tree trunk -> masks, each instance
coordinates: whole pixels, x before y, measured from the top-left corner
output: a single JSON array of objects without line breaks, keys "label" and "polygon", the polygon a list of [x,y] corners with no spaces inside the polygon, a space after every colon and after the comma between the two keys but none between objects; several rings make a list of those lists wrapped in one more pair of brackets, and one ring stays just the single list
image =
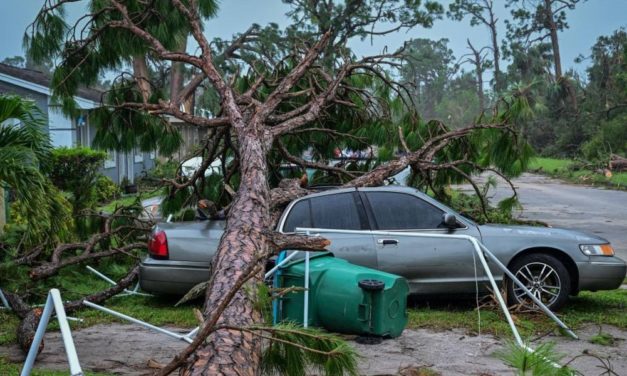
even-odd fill
[{"label": "tree trunk", "polygon": [[496,25],[497,21],[493,12],[493,4],[490,0],[488,7],[490,24],[488,26],[490,30],[492,46],[494,65],[494,70],[495,90],[498,94],[503,88],[502,85],[502,81],[500,67],[499,63],[500,59],[500,51],[498,43],[497,31],[497,27]]},{"label": "tree trunk", "polygon": [[143,101],[147,103],[149,98],[151,94],[151,88],[148,68],[145,55],[138,55],[134,57],[132,62],[134,74],[137,84],[142,96]]},{"label": "tree trunk", "polygon": [[545,4],[546,20],[549,27],[553,53],[554,57],[554,65],[556,82],[560,80],[562,76],[561,57],[559,47],[559,42],[557,32],[557,26],[555,22],[552,7],[552,0],[545,0]]},{"label": "tree trunk", "polygon": [[[237,280],[250,263],[256,262],[255,257],[267,249],[266,236],[261,230],[267,228],[269,217],[269,187],[267,181],[266,153],[262,127],[249,124],[246,128],[238,130],[238,134],[241,174],[240,186],[227,218],[227,225],[213,262],[213,272],[207,292],[207,297],[204,312],[205,318],[213,317],[221,299],[234,287]],[[185,375],[256,375],[261,359],[261,340],[251,334],[236,330],[221,329],[211,334],[208,338],[206,344],[201,346],[190,359],[186,369],[180,372]],[[238,327],[244,327],[259,323],[262,315],[256,310],[254,302],[257,284],[262,282],[263,276],[259,273],[237,292],[229,305],[221,316],[217,324]]]},{"label": "tree trunk", "polygon": [[473,54],[473,62],[475,66],[476,74],[476,89],[478,98],[480,103],[480,108],[482,112],[485,108],[485,99],[483,89],[483,77],[482,73],[483,71],[481,55],[480,51],[475,48],[471,43],[469,39],[467,39],[467,43]]},{"label": "tree trunk", "polygon": [[554,58],[555,79],[558,84],[562,85],[569,99],[572,110],[576,112],[578,107],[576,93],[575,89],[569,80],[563,77],[559,44],[557,25],[555,22],[552,6],[553,0],[544,0],[545,2],[546,21],[549,27],[552,47]]},{"label": "tree trunk", "polygon": [[[177,100],[177,98],[183,85],[183,62],[172,62],[171,70],[170,75],[170,100],[173,101]],[[187,45],[187,38],[183,38],[180,44],[175,50],[177,52],[185,52]]]}]

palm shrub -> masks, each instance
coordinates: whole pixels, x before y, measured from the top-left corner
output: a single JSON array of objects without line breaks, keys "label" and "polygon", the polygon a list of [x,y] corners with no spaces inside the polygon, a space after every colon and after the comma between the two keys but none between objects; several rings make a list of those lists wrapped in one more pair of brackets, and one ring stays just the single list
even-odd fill
[{"label": "palm shrub", "polygon": [[51,151],[51,166],[49,175],[51,180],[58,188],[71,194],[70,200],[73,206],[74,214],[78,215],[82,210],[93,207],[96,201],[96,182],[99,175],[99,171],[107,157],[105,152],[93,150],[89,148],[81,147],[71,148],[63,147],[54,149]]},{"label": "palm shrub", "polygon": [[21,234],[19,243],[26,246],[42,242],[46,239],[53,240],[62,240],[71,236],[72,221],[68,202],[46,176],[49,166],[51,146],[49,138],[44,129],[46,123],[45,118],[34,102],[15,95],[0,95],[0,183],[11,190],[18,203],[13,217],[22,218]]}]

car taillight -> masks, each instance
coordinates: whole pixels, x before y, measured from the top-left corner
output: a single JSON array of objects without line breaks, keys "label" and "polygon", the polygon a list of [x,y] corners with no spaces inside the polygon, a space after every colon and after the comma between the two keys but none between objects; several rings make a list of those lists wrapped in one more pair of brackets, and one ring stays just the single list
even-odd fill
[{"label": "car taillight", "polygon": [[156,259],[168,259],[169,254],[168,250],[167,239],[165,232],[161,230],[159,230],[152,233],[148,241],[148,249],[150,256]]}]

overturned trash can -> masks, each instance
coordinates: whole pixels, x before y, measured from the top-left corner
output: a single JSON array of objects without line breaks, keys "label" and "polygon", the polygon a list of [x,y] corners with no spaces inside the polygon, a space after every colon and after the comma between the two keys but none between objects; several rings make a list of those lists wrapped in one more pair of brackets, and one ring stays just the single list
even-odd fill
[{"label": "overturned trash can", "polygon": [[[406,304],[409,290],[407,282],[403,277],[352,264],[345,260],[336,258],[328,252],[311,256],[309,266],[309,293],[308,326],[320,327],[333,332],[374,336],[397,337],[401,334],[407,323]],[[285,288],[296,287],[295,291],[289,292],[277,300],[278,305],[276,322],[295,322],[303,325],[304,307],[304,294],[305,260],[298,260],[284,266],[275,280],[275,287]]]}]

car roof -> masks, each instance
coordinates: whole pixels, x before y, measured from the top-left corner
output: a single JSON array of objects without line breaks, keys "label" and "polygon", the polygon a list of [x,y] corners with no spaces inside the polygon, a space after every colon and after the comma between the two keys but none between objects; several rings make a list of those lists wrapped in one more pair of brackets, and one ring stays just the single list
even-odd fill
[{"label": "car roof", "polygon": [[326,189],[326,186],[324,191],[313,193],[298,199],[298,201],[314,197],[318,197],[337,194],[352,192],[357,191],[363,191],[367,192],[374,191],[393,192],[406,193],[410,194],[423,196],[424,194],[416,189],[411,187],[391,185],[386,186],[370,187],[351,187],[343,188],[339,187],[335,189]]}]

